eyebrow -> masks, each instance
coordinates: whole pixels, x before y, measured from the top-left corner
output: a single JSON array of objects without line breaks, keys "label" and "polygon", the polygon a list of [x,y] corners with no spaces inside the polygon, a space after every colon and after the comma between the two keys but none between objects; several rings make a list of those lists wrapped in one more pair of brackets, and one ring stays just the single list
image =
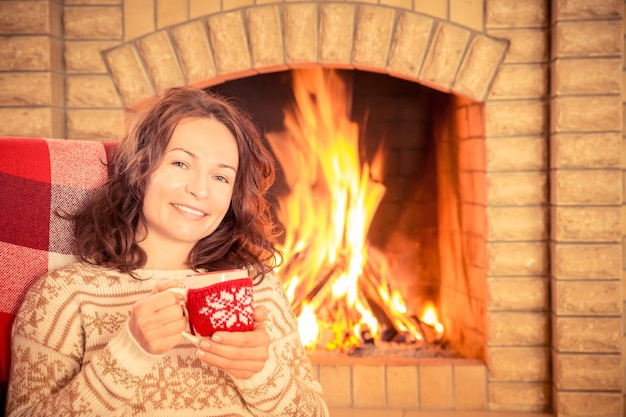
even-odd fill
[{"label": "eyebrow", "polygon": [[[175,151],[181,151],[187,154],[192,158],[196,160],[200,159],[198,155],[192,152],[182,148],[173,148],[166,152],[169,153]],[[230,165],[223,163],[218,163],[218,167],[230,169],[237,173],[237,169],[234,167]]]}]

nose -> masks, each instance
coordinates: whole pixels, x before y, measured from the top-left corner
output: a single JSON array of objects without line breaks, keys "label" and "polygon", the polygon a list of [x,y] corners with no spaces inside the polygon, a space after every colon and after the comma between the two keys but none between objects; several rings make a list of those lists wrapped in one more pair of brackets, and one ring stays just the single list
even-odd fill
[{"label": "nose", "polygon": [[191,194],[197,198],[205,198],[210,195],[209,188],[209,176],[205,174],[201,173],[197,173],[189,179],[186,185],[186,191]]}]

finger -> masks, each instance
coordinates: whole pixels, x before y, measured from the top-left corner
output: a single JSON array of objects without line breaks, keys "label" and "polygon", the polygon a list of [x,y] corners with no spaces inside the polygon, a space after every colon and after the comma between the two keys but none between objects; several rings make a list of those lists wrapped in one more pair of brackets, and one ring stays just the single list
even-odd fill
[{"label": "finger", "polygon": [[169,305],[158,310],[155,314],[155,318],[159,321],[163,323],[173,322],[182,319],[186,322],[186,318],[184,310],[180,304],[175,304],[173,305]]},{"label": "finger", "polygon": [[224,371],[232,374],[236,371],[248,373],[248,376],[261,370],[269,358],[268,349],[258,348],[247,348],[243,349],[230,347],[219,346],[213,343],[208,348],[206,340],[202,340],[199,348],[196,352],[196,356],[208,365],[214,366]]},{"label": "finger", "polygon": [[147,299],[137,303],[132,307],[131,314],[131,319],[139,329],[149,329],[152,327],[157,327],[165,323],[182,319],[185,323],[184,311],[180,303],[175,294],[169,293],[161,293],[150,297]]},{"label": "finger", "polygon": [[158,293],[151,295],[145,302],[147,308],[151,308],[155,312],[170,306],[181,306],[184,302],[184,298],[179,294],[173,292],[167,291],[163,291]]},{"label": "finger", "polygon": [[254,322],[262,322],[266,320],[268,315],[268,309],[264,306],[256,306],[254,310],[253,319],[254,317]]},{"label": "finger", "polygon": [[134,327],[146,337],[149,335],[170,335],[182,331],[186,328],[187,321],[183,316],[180,308],[169,308],[148,316],[137,316],[134,322]]},{"label": "finger", "polygon": [[221,331],[214,334],[206,343],[222,347],[227,347],[248,348],[260,346],[269,346],[270,340],[269,336],[264,328],[264,324],[260,323],[253,331],[235,332]]},{"label": "finger", "polygon": [[243,360],[247,359],[258,360],[264,360],[267,358],[270,339],[266,332],[264,331],[242,332],[222,332],[214,334],[212,338],[203,340],[200,345],[200,349],[230,360]]},{"label": "finger", "polygon": [[206,349],[201,342],[198,352],[212,355],[214,357],[219,358],[219,363],[223,366],[233,367],[231,363],[237,363],[249,361],[254,362],[267,360],[268,356],[268,350],[263,347],[255,347],[241,348],[229,346],[223,346],[212,344]]},{"label": "finger", "polygon": [[164,334],[152,333],[144,336],[142,345],[146,351],[154,354],[158,354],[163,353],[168,351],[177,345],[182,341],[183,337],[181,332],[168,332],[167,334],[163,333]]},{"label": "finger", "polygon": [[254,359],[253,360],[241,359],[230,359],[208,352],[198,350],[197,357],[207,364],[234,375],[239,372],[250,375],[262,370],[266,362],[267,358],[258,360]]},{"label": "finger", "polygon": [[173,280],[159,279],[156,283],[155,288],[154,286],[153,291],[156,290],[156,292],[160,292],[165,291],[170,288],[175,288],[179,286],[179,281],[177,280]]},{"label": "finger", "polygon": [[174,305],[151,314],[136,314],[134,309],[129,322],[131,332],[136,341],[147,351],[151,353],[162,353],[170,349],[178,344],[182,341],[182,331],[186,329],[187,325],[187,321],[183,316],[180,306]]},{"label": "finger", "polygon": [[171,320],[158,322],[154,322],[153,325],[144,328],[144,333],[147,338],[152,338],[167,337],[178,334],[186,329],[186,321],[181,317]]},{"label": "finger", "polygon": [[151,293],[151,294],[155,294],[161,291],[159,288],[160,285],[164,285],[171,280],[169,280],[165,278],[160,278],[156,280],[152,288]]}]

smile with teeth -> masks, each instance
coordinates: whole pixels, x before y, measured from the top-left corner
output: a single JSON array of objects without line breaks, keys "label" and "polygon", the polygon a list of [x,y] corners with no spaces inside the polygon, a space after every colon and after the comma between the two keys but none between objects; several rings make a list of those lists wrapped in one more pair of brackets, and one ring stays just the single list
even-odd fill
[{"label": "smile with teeth", "polygon": [[198,216],[206,216],[207,214],[198,210],[189,207],[176,204],[172,204],[172,206],[182,211]]}]

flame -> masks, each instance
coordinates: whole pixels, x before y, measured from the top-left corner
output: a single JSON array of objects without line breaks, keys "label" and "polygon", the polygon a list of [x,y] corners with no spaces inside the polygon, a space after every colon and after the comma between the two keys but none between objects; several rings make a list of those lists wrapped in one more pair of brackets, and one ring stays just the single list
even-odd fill
[{"label": "flame", "polygon": [[[385,193],[385,188],[380,181],[384,167],[382,145],[371,162],[362,161],[359,155],[359,125],[350,120],[351,92],[337,73],[331,70],[293,70],[293,88],[295,103],[285,110],[284,124],[286,132],[267,134],[268,141],[284,172],[288,193],[278,198],[277,217],[286,230],[281,249],[286,256],[286,262],[277,272],[298,317],[300,336],[304,345],[312,349],[321,344],[331,351],[360,343],[365,333],[375,336],[380,332],[380,325],[370,306],[372,295],[369,300],[360,284],[368,263],[368,247],[367,234],[374,215]],[[384,277],[375,282],[377,294],[393,316],[396,328],[414,333],[419,340],[419,331],[404,318],[408,310],[398,291],[389,293]]]},{"label": "flame", "polygon": [[316,344],[318,339],[319,333],[319,328],[317,325],[315,314],[313,306],[309,304],[304,304],[301,315],[298,318],[298,323],[300,338],[302,342],[305,346],[312,346]]},{"label": "flame", "polygon": [[436,310],[432,302],[427,302],[424,308],[421,319],[423,322],[433,327],[439,336],[443,333],[444,329],[437,316]]}]

